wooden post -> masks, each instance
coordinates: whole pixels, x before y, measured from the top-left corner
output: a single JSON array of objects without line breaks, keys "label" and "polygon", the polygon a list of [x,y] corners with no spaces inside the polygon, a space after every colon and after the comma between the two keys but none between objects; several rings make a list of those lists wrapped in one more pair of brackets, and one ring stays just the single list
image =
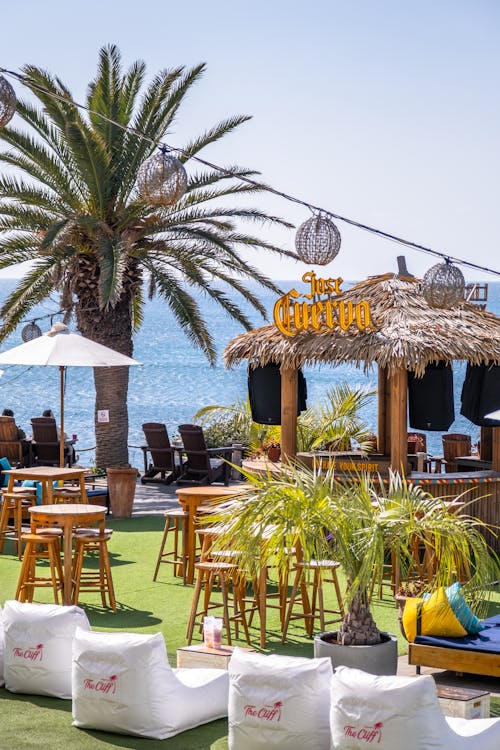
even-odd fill
[{"label": "wooden post", "polygon": [[390,401],[388,391],[388,385],[387,372],[385,368],[379,367],[378,370],[378,427],[377,446],[378,452],[387,455],[390,449]]},{"label": "wooden post", "polygon": [[390,396],[391,459],[391,467],[395,470],[405,474],[407,467],[407,445],[408,441],[407,428],[407,373],[406,369],[399,369],[389,378]]},{"label": "wooden post", "polygon": [[491,427],[492,439],[492,470],[496,471],[500,471],[500,427]]},{"label": "wooden post", "polygon": [[297,414],[298,392],[298,373],[296,368],[290,369],[281,368],[281,459],[283,463],[288,458],[294,459],[297,452]]}]

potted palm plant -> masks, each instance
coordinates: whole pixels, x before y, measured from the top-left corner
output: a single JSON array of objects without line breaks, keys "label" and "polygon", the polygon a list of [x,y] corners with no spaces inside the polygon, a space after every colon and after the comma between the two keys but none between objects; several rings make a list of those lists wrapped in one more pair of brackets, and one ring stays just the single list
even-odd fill
[{"label": "potted palm plant", "polygon": [[[437,558],[434,585],[449,584],[455,570],[468,566],[473,572],[468,588],[482,592],[498,575],[498,562],[488,546],[481,532],[484,523],[463,514],[450,513],[442,499],[435,499],[393,472],[386,482],[362,474],[340,482],[331,470],[324,474],[288,464],[278,475],[254,475],[244,471],[250,489],[236,500],[237,506],[218,513],[217,520],[225,523],[225,534],[218,541],[218,548],[233,548],[236,538],[243,568],[257,574],[256,537],[265,556],[273,557],[284,575],[289,565],[288,550],[293,547],[300,548],[305,561],[331,558],[340,562],[347,580],[344,618],[337,632],[318,634],[315,639],[315,655],[330,655],[334,664],[345,664],[382,674],[396,673],[397,664],[397,637],[379,632],[370,610],[370,598],[382,579],[387,553],[396,556],[403,571],[411,559],[414,540],[430,545]],[[382,664],[377,655],[382,653]]]}]

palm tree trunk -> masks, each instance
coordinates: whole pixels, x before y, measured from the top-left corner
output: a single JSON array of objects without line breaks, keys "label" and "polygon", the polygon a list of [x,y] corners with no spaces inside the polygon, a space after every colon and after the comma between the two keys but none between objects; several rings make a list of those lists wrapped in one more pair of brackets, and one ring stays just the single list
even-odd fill
[{"label": "palm tree trunk", "polygon": [[381,642],[381,635],[374,621],[370,611],[366,595],[358,592],[354,596],[348,611],[342,623],[339,633],[339,641],[344,645],[373,645]]},{"label": "palm tree trunk", "polygon": [[[96,440],[96,465],[100,468],[106,468],[110,466],[128,466],[128,413],[127,404],[129,373],[129,367],[94,367],[94,378],[96,394],[94,419]],[[130,302],[125,297],[114,308],[103,310],[96,308],[95,304],[87,306],[80,301],[76,313],[78,328],[84,336],[131,357],[133,351]],[[98,411],[108,411],[109,422],[98,421]]]}]

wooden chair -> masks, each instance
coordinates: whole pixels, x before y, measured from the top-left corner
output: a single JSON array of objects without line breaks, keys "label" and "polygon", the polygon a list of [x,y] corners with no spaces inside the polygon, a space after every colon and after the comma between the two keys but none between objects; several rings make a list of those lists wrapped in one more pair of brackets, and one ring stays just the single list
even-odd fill
[{"label": "wooden chair", "polygon": [[59,454],[60,448],[59,439],[57,431],[56,420],[52,417],[33,417],[31,421],[33,436],[32,446],[33,450],[33,461],[35,465],[55,466],[59,466],[60,458]]},{"label": "wooden chair", "polygon": [[[164,530],[153,577],[153,581],[157,580],[159,569],[161,563],[168,563],[174,565],[174,575],[182,575],[184,584],[186,581],[186,570],[187,564],[186,541],[186,528],[188,513],[180,508],[178,509],[172,509],[164,512],[165,522]],[[173,548],[165,553],[165,548],[168,536],[171,531],[173,535]]]},{"label": "wooden chair", "polygon": [[[98,529],[81,528],[76,530],[74,538],[75,548],[72,573],[73,585],[73,604],[78,605],[80,595],[82,591],[100,593],[103,607],[107,606],[106,595],[109,600],[109,606],[116,615],[117,609],[107,544],[113,533],[111,529],[106,529],[104,534],[100,534]],[[84,569],[84,556],[95,551],[98,556],[97,569]]]},{"label": "wooden chair", "polygon": [[[22,602],[32,602],[35,588],[52,588],[55,603],[59,604],[58,591],[63,589],[63,574],[60,556],[60,546],[59,535],[52,533],[27,533],[22,535],[21,539],[25,544],[25,549],[22,561],[15,598]],[[42,575],[36,571],[37,562],[41,560],[49,564],[49,575]]]},{"label": "wooden chair", "polygon": [[186,468],[182,476],[177,480],[177,484],[210,484],[221,481],[227,486],[229,482],[230,466],[224,459],[231,460],[233,447],[207,448],[202,427],[190,424],[179,425],[179,431],[187,459]]},{"label": "wooden chair", "polygon": [[452,433],[447,433],[442,435],[443,451],[446,472],[457,472],[457,465],[455,458],[459,456],[471,456],[471,436],[466,434]]},{"label": "wooden chair", "polygon": [[23,460],[23,441],[18,438],[18,429],[14,417],[4,416],[0,416],[0,456],[8,459],[13,466],[20,467],[24,465]]},{"label": "wooden chair", "polygon": [[[169,484],[183,473],[183,461],[181,457],[180,452],[171,446],[167,430],[166,425],[162,423],[144,423],[142,427],[146,440],[147,446],[142,450],[151,455],[151,463],[147,468],[141,480],[142,485],[148,482],[161,482]],[[145,457],[145,463],[147,466],[147,461]],[[159,478],[155,475],[160,474]]]}]

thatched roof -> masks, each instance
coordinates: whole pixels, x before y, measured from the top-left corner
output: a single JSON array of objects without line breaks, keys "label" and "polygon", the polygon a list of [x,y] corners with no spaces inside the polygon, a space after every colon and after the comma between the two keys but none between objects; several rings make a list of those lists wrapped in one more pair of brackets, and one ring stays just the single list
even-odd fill
[{"label": "thatched roof", "polygon": [[465,301],[460,307],[445,310],[430,308],[421,293],[421,281],[415,278],[388,274],[361,281],[337,299],[350,300],[355,304],[365,299],[370,305],[373,328],[363,332],[354,327],[344,332],[338,328],[316,331],[302,331],[291,337],[282,334],[275,325],[269,325],[243,334],[234,339],[223,351],[227,367],[246,359],[254,366],[275,362],[298,368],[306,364],[352,362],[367,369],[371,364],[377,364],[392,372],[403,367],[420,375],[429,362],[465,360],[473,364],[481,364],[490,361],[500,364],[500,318]]}]

